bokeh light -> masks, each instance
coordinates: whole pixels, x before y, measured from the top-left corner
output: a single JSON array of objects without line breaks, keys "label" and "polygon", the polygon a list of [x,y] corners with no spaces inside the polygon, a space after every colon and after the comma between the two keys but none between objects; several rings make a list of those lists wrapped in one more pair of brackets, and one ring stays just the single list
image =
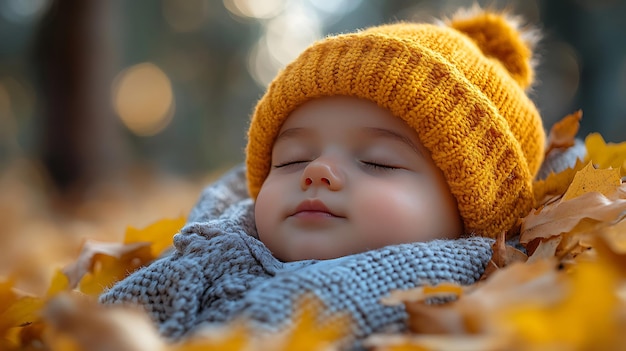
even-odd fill
[{"label": "bokeh light", "polygon": [[259,86],[266,86],[282,67],[293,60],[312,43],[322,37],[322,24],[319,15],[310,7],[303,2],[289,2],[283,11],[278,15],[265,21],[263,28],[264,32],[249,52],[248,63],[248,69]]},{"label": "bokeh light", "polygon": [[255,0],[224,0],[224,5],[229,11],[237,16],[241,17],[256,18],[260,19],[265,18],[270,18],[275,16],[283,10],[285,6],[286,0],[261,0],[263,1]]},{"label": "bokeh light", "polygon": [[7,19],[14,22],[26,22],[37,18],[43,14],[47,10],[51,3],[51,0],[30,0],[26,1],[22,0],[4,0],[0,2],[0,14]]},{"label": "bokeh light", "polygon": [[126,69],[117,76],[112,87],[113,105],[119,117],[127,128],[135,134],[141,136],[150,136],[159,133],[170,123],[174,113],[174,99],[170,80],[164,72],[157,66],[151,63],[141,63]]}]

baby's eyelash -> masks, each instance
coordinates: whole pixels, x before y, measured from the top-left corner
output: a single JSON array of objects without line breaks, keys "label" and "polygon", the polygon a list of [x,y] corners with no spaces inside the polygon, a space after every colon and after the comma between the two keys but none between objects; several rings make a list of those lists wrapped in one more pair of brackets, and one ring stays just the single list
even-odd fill
[{"label": "baby's eyelash", "polygon": [[398,167],[388,165],[374,162],[366,161],[361,161],[362,164],[367,167],[376,170],[391,170],[398,169]]},{"label": "baby's eyelash", "polygon": [[297,160],[295,161],[291,161],[282,163],[275,165],[274,164],[274,168],[281,168],[295,165],[305,163],[311,162],[307,160]]}]

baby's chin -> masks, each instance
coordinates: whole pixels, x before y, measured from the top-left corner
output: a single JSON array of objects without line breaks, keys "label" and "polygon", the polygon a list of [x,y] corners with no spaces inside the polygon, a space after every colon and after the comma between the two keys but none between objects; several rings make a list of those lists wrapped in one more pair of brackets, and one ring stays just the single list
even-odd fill
[{"label": "baby's chin", "polygon": [[335,246],[335,247],[309,245],[305,246],[302,246],[290,249],[288,252],[282,253],[274,253],[275,257],[284,262],[290,262],[308,260],[329,260],[347,256],[367,251],[362,249],[352,248],[343,248]]}]

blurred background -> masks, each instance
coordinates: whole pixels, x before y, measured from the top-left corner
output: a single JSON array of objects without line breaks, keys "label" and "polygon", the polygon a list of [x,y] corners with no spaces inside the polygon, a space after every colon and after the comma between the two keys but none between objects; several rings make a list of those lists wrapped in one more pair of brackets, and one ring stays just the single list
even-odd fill
[{"label": "blurred background", "polygon": [[[426,21],[452,13],[457,7],[472,5],[471,1],[365,0],[93,0],[0,0],[0,206],[1,238],[29,237],[34,233],[121,236],[125,225],[143,226],[158,218],[185,215],[198,197],[200,189],[222,171],[242,160],[249,114],[274,74],[310,43],[327,35],[397,20]],[[491,1],[478,4],[511,9],[542,30],[545,36],[537,51],[539,59],[536,86],[531,95],[544,115],[546,129],[565,115],[581,108],[584,112],[580,136],[599,131],[608,142],[626,141],[626,0],[543,0]]]}]

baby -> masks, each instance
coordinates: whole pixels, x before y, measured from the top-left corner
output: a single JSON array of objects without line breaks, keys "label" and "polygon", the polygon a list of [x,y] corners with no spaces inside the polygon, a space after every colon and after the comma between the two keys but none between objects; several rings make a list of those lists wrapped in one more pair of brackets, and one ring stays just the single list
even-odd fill
[{"label": "baby", "polygon": [[533,202],[532,181],[543,160],[545,136],[539,112],[525,93],[533,79],[531,44],[504,14],[475,9],[441,24],[398,23],[331,37],[313,44],[275,78],[256,107],[249,126],[245,166],[237,167],[205,190],[183,229],[174,238],[175,252],[130,275],[100,296],[103,303],[135,303],[144,307],[166,337],[179,338],[205,326],[244,318],[262,329],[276,330],[290,323],[292,302],[304,293],[313,293],[325,303],[328,313],[345,312],[354,320],[353,335],[357,340],[377,331],[403,328],[406,314],[402,306],[382,306],[379,299],[394,290],[447,281],[470,285],[479,278],[491,256],[492,237],[513,227],[531,208]]}]

